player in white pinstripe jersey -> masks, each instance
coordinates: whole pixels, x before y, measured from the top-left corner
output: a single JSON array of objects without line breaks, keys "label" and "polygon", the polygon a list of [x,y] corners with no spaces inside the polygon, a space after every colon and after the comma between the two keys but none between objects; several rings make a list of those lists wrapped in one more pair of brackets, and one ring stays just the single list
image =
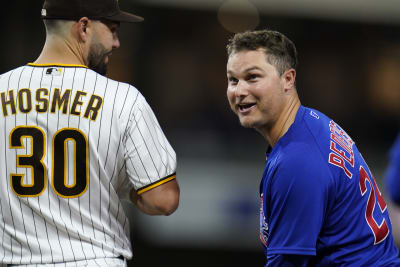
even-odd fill
[{"label": "player in white pinstripe jersey", "polygon": [[118,30],[120,22],[139,22],[142,18],[119,10],[117,0],[46,0],[42,11],[47,37],[42,53],[35,62],[0,75],[0,265],[19,266],[94,266],[126,266],[126,259],[133,258],[129,234],[129,223],[121,205],[121,199],[131,199],[142,212],[154,215],[169,215],[177,208],[179,201],[179,187],[175,178],[176,164],[176,155],[163,133],[152,110],[140,92],[134,86],[109,79],[104,76],[111,51],[119,47]]}]

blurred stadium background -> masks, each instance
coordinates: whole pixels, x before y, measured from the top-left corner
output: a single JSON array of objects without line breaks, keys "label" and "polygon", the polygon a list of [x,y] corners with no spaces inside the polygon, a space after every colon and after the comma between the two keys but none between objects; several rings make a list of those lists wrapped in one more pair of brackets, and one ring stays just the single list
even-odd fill
[{"label": "blurred stadium background", "polygon": [[[258,238],[258,186],[264,165],[265,141],[254,131],[240,127],[226,100],[226,41],[237,31],[268,28],[281,31],[294,41],[298,49],[300,65],[298,71],[297,87],[303,104],[318,109],[334,119],[352,136],[373,171],[382,191],[384,191],[383,179],[388,160],[388,151],[399,129],[400,117],[400,3],[396,0],[302,0],[120,0],[120,8],[146,17],[143,24],[122,25],[120,33],[121,47],[111,58],[109,77],[132,84],[139,88],[153,108],[166,134],[178,154],[178,177],[181,187],[181,202],[179,210],[169,217],[153,217],[140,214],[130,204],[125,207],[131,220],[134,257],[128,266],[263,266],[264,256]],[[45,39],[45,32],[39,16],[43,1],[10,0],[0,18],[2,34],[0,72],[34,61],[39,54]],[[391,216],[396,238],[400,243],[400,210],[391,206]]]}]

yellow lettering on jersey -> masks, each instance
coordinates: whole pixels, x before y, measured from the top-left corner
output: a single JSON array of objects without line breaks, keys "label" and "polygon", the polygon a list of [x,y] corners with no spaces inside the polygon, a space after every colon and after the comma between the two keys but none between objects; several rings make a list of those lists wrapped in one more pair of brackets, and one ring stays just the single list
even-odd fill
[{"label": "yellow lettering on jersey", "polygon": [[76,168],[77,168],[76,164],[74,164],[73,178],[73,183],[71,184],[69,184],[67,180],[68,176],[67,172],[68,160],[68,142],[72,142],[74,147],[73,152],[74,150],[74,163],[76,162],[76,155],[77,147],[76,140],[72,138],[68,138],[64,139],[64,182],[64,186],[67,188],[72,188],[76,186],[77,176],[77,172]]},{"label": "yellow lettering on jersey", "polygon": [[[27,144],[28,144],[28,139],[32,147],[33,145],[33,136],[24,135],[20,137],[20,144],[16,146],[12,145],[12,144],[10,139],[10,148],[13,149],[23,149],[26,147],[25,146],[22,140],[25,139]],[[16,162],[17,168],[29,168],[33,171],[33,166],[29,165],[20,164],[21,158],[28,158],[33,156],[33,149],[31,149],[30,154],[25,155],[21,156],[22,155],[17,155],[17,160]],[[26,175],[22,174],[18,174],[12,173],[10,175],[13,177],[20,177],[19,179],[21,182],[21,186],[24,187],[32,187],[34,184],[34,177],[31,182],[32,183],[22,184],[23,178]],[[12,132],[11,131],[10,136],[12,136]],[[14,132],[16,128],[12,131]]]},{"label": "yellow lettering on jersey", "polygon": [[58,110],[61,110],[62,107],[62,113],[67,115],[69,103],[71,93],[71,89],[66,89],[64,93],[61,96],[61,91],[59,88],[55,88],[54,91],[52,99],[51,109],[51,113],[55,113],[56,112],[56,108],[58,105]]},{"label": "yellow lettering on jersey", "polygon": [[76,91],[72,101],[72,89],[66,89],[54,88],[51,96],[49,88],[39,88],[33,91],[29,88],[22,88],[17,90],[16,95],[14,90],[12,88],[7,92],[0,92],[0,100],[2,107],[3,116],[13,115],[17,114],[17,111],[26,114],[32,111],[32,110],[41,113],[50,112],[54,114],[58,111],[65,115],[69,114],[77,116],[82,116],[95,122],[101,109],[104,101],[102,97],[94,94],[87,96],[87,92],[81,91]]},{"label": "yellow lettering on jersey", "polygon": [[29,113],[32,109],[32,95],[30,89],[26,88],[21,88],[23,89],[18,90],[18,104],[19,110],[23,113]]},{"label": "yellow lettering on jersey", "polygon": [[81,96],[85,96],[88,94],[85,92],[81,91],[77,91],[76,93],[71,107],[70,114],[78,116],[80,116],[80,109],[78,112],[77,108],[83,104],[83,103],[80,99]]},{"label": "yellow lettering on jersey", "polygon": [[48,108],[48,100],[49,90],[46,88],[40,88],[36,90],[36,111],[40,113],[47,112]]},{"label": "yellow lettering on jersey", "polygon": [[[89,118],[89,115],[92,121],[95,121],[97,117],[99,111],[102,106],[103,102],[103,100],[100,96],[94,95],[93,94],[90,98],[90,99],[85,112],[84,115],[85,118]],[[91,112],[91,117],[90,115]]]},{"label": "yellow lettering on jersey", "polygon": [[4,117],[8,116],[7,106],[9,105],[11,109],[11,113],[14,114],[16,114],[16,108],[14,94],[14,90],[9,90],[8,93],[8,98],[9,100],[6,99],[6,93],[4,92],[1,93],[1,98],[3,114]]},{"label": "yellow lettering on jersey", "polygon": [[23,183],[24,174],[10,173],[10,181],[13,192],[20,197],[34,197],[42,194],[46,187],[47,181],[46,168],[43,161],[46,152],[45,148],[46,144],[45,133],[41,128],[34,126],[17,126],[10,132],[9,139],[9,145],[10,149],[26,149],[23,140],[25,139],[27,145],[30,139],[30,153],[25,155],[19,155],[17,154],[16,163],[17,168],[29,168],[31,171],[31,183],[27,184]]},{"label": "yellow lettering on jersey", "polygon": [[[87,137],[80,129],[74,128],[64,128],[57,131],[53,136],[52,149],[52,181],[51,185],[58,196],[65,198],[74,198],[79,197],[87,191],[89,184],[89,157],[88,159],[89,147]],[[68,162],[68,142],[72,141],[73,143],[74,156],[73,161],[69,163],[73,165],[73,184],[68,184],[67,178],[72,174],[67,174]]]}]

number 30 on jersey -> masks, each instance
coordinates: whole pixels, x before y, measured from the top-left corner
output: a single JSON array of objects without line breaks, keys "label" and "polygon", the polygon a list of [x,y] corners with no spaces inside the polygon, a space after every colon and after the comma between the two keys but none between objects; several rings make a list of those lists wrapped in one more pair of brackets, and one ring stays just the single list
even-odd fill
[{"label": "number 30 on jersey", "polygon": [[[51,177],[51,185],[56,194],[64,198],[73,198],[81,196],[87,189],[89,183],[88,166],[88,142],[86,136],[79,129],[71,128],[64,128],[56,132],[52,138]],[[21,197],[33,197],[38,196],[45,190],[47,182],[47,172],[46,167],[43,161],[46,153],[46,136],[44,132],[41,128],[34,126],[20,126],[13,129],[9,135],[10,149],[25,149],[23,139],[30,139],[30,151],[26,148],[26,155],[16,155],[17,168],[25,168],[30,169],[32,177],[30,184],[23,184],[24,174],[20,174],[14,173],[10,174],[10,181],[11,187],[15,194]],[[68,142],[72,142],[74,149],[73,153],[74,157],[73,175],[74,177],[72,185],[67,183],[68,153]]]}]

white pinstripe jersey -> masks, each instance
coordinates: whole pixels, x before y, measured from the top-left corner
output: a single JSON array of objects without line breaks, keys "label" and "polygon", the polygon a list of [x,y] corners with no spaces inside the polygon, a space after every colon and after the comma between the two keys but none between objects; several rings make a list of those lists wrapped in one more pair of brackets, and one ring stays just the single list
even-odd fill
[{"label": "white pinstripe jersey", "polygon": [[114,258],[120,255],[129,259],[133,256],[129,236],[129,223],[121,205],[121,199],[127,198],[132,187],[141,193],[175,178],[176,164],[176,155],[163,133],[152,110],[138,90],[129,84],[117,82],[100,75],[84,66],[62,65],[39,65],[29,64],[0,75],[0,264],[30,264],[74,262],[95,259]]}]

